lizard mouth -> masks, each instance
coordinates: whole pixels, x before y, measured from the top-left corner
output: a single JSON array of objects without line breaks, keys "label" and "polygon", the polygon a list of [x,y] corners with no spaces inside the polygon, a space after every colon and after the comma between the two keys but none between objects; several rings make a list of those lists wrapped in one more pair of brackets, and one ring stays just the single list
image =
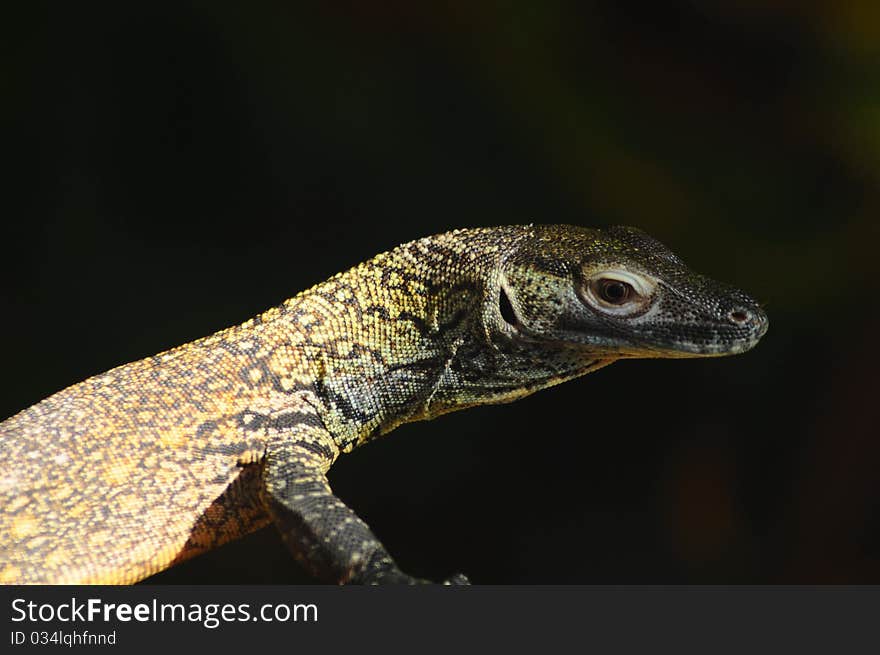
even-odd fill
[{"label": "lizard mouth", "polygon": [[716,323],[689,325],[680,336],[675,333],[681,331],[682,325],[673,325],[666,329],[654,327],[648,331],[627,335],[618,330],[610,331],[599,331],[591,337],[575,333],[567,345],[588,350],[592,356],[609,357],[619,359],[642,358],[687,358],[728,356],[744,353],[755,347],[768,330],[769,322],[762,310],[752,310],[748,325],[728,325]]},{"label": "lizard mouth", "polygon": [[769,321],[767,315],[757,304],[737,304],[719,316],[703,322],[655,327],[642,339],[636,338],[636,351],[641,351],[640,357],[688,358],[693,357],[716,357],[740,354],[754,348],[769,329]]},{"label": "lizard mouth", "polygon": [[690,343],[678,343],[671,347],[655,346],[646,346],[647,352],[643,352],[638,356],[643,357],[674,358],[720,357],[744,353],[756,346],[761,337],[756,337],[748,340],[739,340],[735,342],[725,342],[704,344]]},{"label": "lizard mouth", "polygon": [[[648,353],[642,352],[641,357],[687,358],[692,357],[716,357],[740,354],[753,349],[769,329],[769,320],[763,311],[756,307],[748,310],[737,309],[730,312],[730,321],[735,324],[731,330],[726,326],[719,327],[707,326],[705,335],[694,336],[675,340],[667,344],[648,341],[638,346],[644,348]],[[701,330],[694,330],[695,334]]]}]

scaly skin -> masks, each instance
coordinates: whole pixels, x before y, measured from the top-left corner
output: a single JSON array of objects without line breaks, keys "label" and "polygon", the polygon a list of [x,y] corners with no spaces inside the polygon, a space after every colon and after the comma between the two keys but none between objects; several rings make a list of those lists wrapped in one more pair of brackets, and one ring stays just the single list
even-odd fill
[{"label": "scaly skin", "polygon": [[[739,353],[751,348],[766,331],[767,319],[756,303],[743,293],[695,274],[662,245],[633,228],[588,229],[568,226],[515,226],[456,231],[408,243],[336,276],[245,323],[159,355],[119,367],[68,388],[0,423],[0,581],[8,583],[130,583],[273,522],[295,556],[319,578],[340,583],[423,582],[403,574],[367,526],[329,490],[325,474],[338,456],[400,425],[475,405],[507,402],[600,368],[620,358],[709,356]],[[466,583],[458,574],[447,582]]]}]

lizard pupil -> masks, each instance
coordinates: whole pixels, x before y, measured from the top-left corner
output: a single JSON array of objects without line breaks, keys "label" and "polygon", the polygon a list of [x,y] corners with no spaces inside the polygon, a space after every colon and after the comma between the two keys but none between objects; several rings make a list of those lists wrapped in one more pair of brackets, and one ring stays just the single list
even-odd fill
[{"label": "lizard pupil", "polygon": [[617,280],[605,279],[600,281],[599,289],[600,295],[602,299],[611,304],[619,305],[625,302],[629,297],[632,291],[632,287],[626,283]]}]

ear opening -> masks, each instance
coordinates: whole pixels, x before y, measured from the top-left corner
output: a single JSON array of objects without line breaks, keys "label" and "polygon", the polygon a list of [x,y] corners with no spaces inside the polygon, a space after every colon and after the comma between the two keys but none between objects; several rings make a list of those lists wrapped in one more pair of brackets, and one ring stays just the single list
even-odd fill
[{"label": "ear opening", "polygon": [[519,323],[511,302],[503,285],[499,289],[499,311],[504,321],[510,325],[516,327]]}]

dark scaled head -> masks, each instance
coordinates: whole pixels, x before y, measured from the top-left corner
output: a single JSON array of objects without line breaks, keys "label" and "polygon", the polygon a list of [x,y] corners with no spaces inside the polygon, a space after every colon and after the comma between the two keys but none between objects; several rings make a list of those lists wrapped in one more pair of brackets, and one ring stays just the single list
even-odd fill
[{"label": "dark scaled head", "polygon": [[514,341],[553,343],[566,347],[585,348],[596,355],[612,357],[675,357],[731,355],[751,349],[768,330],[768,318],[756,301],[742,291],[693,272],[668,248],[638,229],[624,226],[598,230],[569,226],[535,226],[511,248],[502,265],[497,314],[499,329]]}]

